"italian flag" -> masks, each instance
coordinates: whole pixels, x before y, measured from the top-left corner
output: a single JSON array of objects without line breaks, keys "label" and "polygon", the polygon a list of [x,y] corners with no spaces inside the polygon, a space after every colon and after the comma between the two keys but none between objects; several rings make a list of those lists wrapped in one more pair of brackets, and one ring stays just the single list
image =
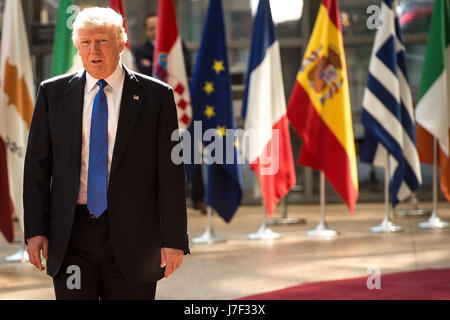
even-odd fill
[{"label": "italian flag", "polygon": [[0,229],[8,241],[13,241],[13,231],[12,216],[13,212],[20,220],[23,228],[23,203],[22,199],[23,189],[23,168],[28,135],[34,107],[35,93],[33,79],[33,72],[21,2],[16,0],[6,0],[3,16],[0,68],[0,185]]},{"label": "italian flag", "polygon": [[[59,6],[54,40],[51,72],[51,76],[57,76],[62,74],[75,72],[83,68],[82,61],[72,40],[73,23],[80,10],[78,6],[73,5],[72,0],[61,0]],[[128,35],[128,40],[121,57],[123,63],[131,70],[135,70],[134,58],[131,52],[130,39]],[[110,8],[121,14],[124,19],[124,27],[127,33],[128,34],[128,30],[125,7],[122,0],[110,0]]]},{"label": "italian flag", "polygon": [[433,163],[433,139],[435,138],[438,143],[438,164],[440,167],[440,179],[441,189],[446,198],[450,201],[450,161],[449,152],[450,146],[449,142],[450,138],[450,6],[448,0],[435,0],[428,42],[426,52],[422,78],[416,110],[417,134],[417,145],[421,161],[427,163]]},{"label": "italian flag", "polygon": [[73,5],[72,0],[61,0],[59,6],[56,26],[54,40],[52,61],[51,72],[51,76],[55,76],[67,73],[74,72],[83,68],[81,57],[78,55],[77,50],[72,41],[72,25],[75,19],[79,9]]}]

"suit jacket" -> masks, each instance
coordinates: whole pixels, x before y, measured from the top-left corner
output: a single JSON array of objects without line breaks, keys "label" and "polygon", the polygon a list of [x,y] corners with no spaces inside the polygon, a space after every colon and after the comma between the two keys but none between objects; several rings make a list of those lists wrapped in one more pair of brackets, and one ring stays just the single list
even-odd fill
[{"label": "suit jacket", "polygon": [[[154,44],[148,41],[142,45],[134,50],[134,54],[137,68],[140,73],[151,76],[153,71],[154,53]],[[191,62],[190,53],[184,41],[182,41],[182,47],[185,65],[187,77],[191,79],[192,73],[192,66]],[[141,62],[145,59],[151,61],[151,66],[146,66]]]},{"label": "suit jacket", "polygon": [[[172,132],[178,128],[177,117],[172,88],[157,80],[131,71],[125,68],[125,76],[118,125],[107,193],[110,232],[114,255],[120,270],[128,280],[138,282],[153,282],[162,278],[164,270],[160,268],[160,247],[178,248],[189,254],[185,192],[185,174],[183,165],[175,165],[171,159],[171,149],[180,142],[171,141]],[[49,241],[49,255],[47,263],[47,273],[53,277],[58,273],[64,259],[71,233],[79,190],[81,159],[82,116],[86,71],[61,76],[45,81],[40,85],[29,135],[24,168],[24,215],[25,239],[38,235],[45,235]]]},{"label": "suit jacket", "polygon": [[[146,75],[152,75],[153,64],[154,44],[149,41],[148,41],[141,46],[135,49],[134,54],[135,56],[136,66],[139,72]],[[149,66],[144,65],[143,62],[145,59],[151,62],[151,65]]]}]

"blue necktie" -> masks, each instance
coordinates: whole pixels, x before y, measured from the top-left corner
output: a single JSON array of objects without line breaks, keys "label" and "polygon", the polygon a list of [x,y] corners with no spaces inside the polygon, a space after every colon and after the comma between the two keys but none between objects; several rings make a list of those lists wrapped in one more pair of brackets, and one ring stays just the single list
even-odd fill
[{"label": "blue necktie", "polygon": [[107,208],[107,189],[108,167],[108,108],[106,96],[103,89],[109,84],[104,80],[99,80],[97,83],[99,90],[94,100],[91,121],[89,155],[88,180],[87,187],[87,207],[97,219]]}]

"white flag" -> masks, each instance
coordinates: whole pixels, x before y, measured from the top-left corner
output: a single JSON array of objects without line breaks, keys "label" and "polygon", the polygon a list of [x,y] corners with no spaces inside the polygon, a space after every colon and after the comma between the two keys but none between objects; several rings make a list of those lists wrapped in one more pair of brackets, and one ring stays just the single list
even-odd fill
[{"label": "white flag", "polygon": [[0,137],[6,145],[6,158],[8,170],[9,189],[14,208],[14,214],[19,218],[23,229],[23,204],[22,197],[24,160],[29,129],[34,109],[35,93],[33,81],[33,72],[21,2],[16,0],[6,0],[3,16],[0,68],[0,80],[1,84],[0,97]]}]

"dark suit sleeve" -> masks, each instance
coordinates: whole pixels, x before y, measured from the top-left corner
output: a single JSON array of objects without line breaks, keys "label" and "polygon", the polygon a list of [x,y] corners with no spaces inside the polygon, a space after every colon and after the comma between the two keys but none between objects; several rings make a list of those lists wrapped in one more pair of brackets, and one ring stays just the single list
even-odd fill
[{"label": "dark suit sleeve", "polygon": [[25,159],[23,194],[25,243],[31,237],[39,235],[47,236],[47,230],[49,222],[49,207],[50,187],[52,172],[52,153],[49,129],[48,104],[44,87],[42,84],[38,91],[37,99],[28,137],[27,149]]},{"label": "dark suit sleeve", "polygon": [[165,98],[158,120],[158,140],[157,145],[158,173],[158,195],[159,209],[161,220],[161,243],[162,247],[174,248],[183,250],[185,254],[189,253],[187,229],[186,195],[185,186],[185,173],[183,164],[174,164],[171,158],[171,151],[180,141],[171,141],[172,132],[178,129],[178,123],[177,112],[174,100],[172,89],[169,89]]},{"label": "dark suit sleeve", "polygon": [[[136,67],[140,73],[150,76],[152,75],[153,56],[153,52],[150,51],[154,49],[152,48],[143,46],[143,47],[138,48],[134,51]],[[150,66],[146,66],[141,62],[145,59],[151,61],[151,65]]]},{"label": "dark suit sleeve", "polygon": [[190,52],[187,46],[183,40],[182,42],[182,47],[185,64],[186,72],[189,82],[192,77],[192,68],[191,57]]}]

